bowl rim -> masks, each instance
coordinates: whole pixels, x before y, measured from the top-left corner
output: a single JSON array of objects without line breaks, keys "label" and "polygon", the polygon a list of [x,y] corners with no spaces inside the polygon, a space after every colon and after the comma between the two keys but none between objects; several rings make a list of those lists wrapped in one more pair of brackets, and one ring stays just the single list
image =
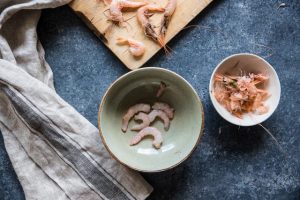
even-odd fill
[{"label": "bowl rim", "polygon": [[[111,156],[113,158],[120,163],[125,166],[134,170],[147,173],[153,173],[165,171],[173,168],[179,165],[189,158],[194,151],[195,151],[199,144],[203,135],[204,135],[204,110],[200,96],[198,94],[191,84],[185,79],[177,73],[167,69],[159,67],[145,67],[136,70],[130,71],[124,74],[111,83],[110,85],[104,94],[100,103],[98,111],[98,128],[100,136],[104,146]],[[114,154],[110,149],[104,138],[103,132],[100,124],[101,118],[100,116],[103,110],[104,104],[106,101],[107,96],[109,92],[113,87],[115,84],[119,82],[126,77],[133,74],[138,73],[141,71],[146,71],[148,70],[153,70],[164,71],[168,73],[170,73],[176,76],[187,84],[192,90],[192,91],[196,97],[198,103],[199,103],[201,110],[201,126],[196,143],[194,145],[188,154],[178,162],[168,167],[162,168],[163,169],[151,170],[147,170],[141,169],[134,167],[131,166],[122,161],[116,156]]]},{"label": "bowl rim", "polygon": [[[272,114],[274,113],[278,106],[280,101],[281,95],[281,87],[280,80],[277,74],[277,73],[271,64],[263,58],[255,54],[251,53],[236,53],[238,54],[233,54],[224,58],[224,59],[219,62],[213,71],[210,78],[209,87],[209,93],[212,104],[215,109],[221,117],[232,124],[245,127],[254,126],[258,124],[262,123],[271,117]],[[270,68],[275,78],[277,82],[278,80],[278,89],[279,94],[277,99],[276,100],[275,104],[274,109],[269,112],[268,116],[264,119],[247,125],[245,124],[241,124],[234,120],[227,119],[216,107],[215,102],[212,100],[215,99],[215,98],[212,93],[213,89],[213,78],[216,72],[220,67],[223,63],[232,58],[238,56],[249,56],[254,57],[261,60],[266,63],[267,67]],[[222,106],[219,102],[218,103],[216,99],[216,103],[220,106]]]}]

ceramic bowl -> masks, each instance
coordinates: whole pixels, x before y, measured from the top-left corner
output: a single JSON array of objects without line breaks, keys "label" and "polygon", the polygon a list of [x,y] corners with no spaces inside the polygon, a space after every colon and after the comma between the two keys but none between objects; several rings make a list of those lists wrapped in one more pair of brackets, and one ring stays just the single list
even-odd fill
[{"label": "ceramic bowl", "polygon": [[[210,97],[214,107],[217,111],[224,119],[233,124],[241,126],[252,126],[261,123],[269,118],[273,113],[277,107],[279,103],[281,90],[280,82],[276,72],[272,66],[268,62],[262,58],[256,55],[247,53],[242,53],[240,54],[235,54],[226,58],[218,64],[213,72],[210,80],[209,89]],[[214,87],[214,83],[213,79],[216,73],[221,74],[227,73],[233,75],[238,75],[242,72],[251,73],[261,73],[268,76],[269,80],[261,87],[267,90],[271,96],[265,101],[265,105],[269,106],[269,111],[265,114],[260,115],[252,113],[250,114],[243,114],[243,119],[238,118],[234,116],[223,107],[216,99],[213,94]]]},{"label": "ceramic bowl", "polygon": [[[106,92],[101,102],[99,110],[98,119],[99,130],[103,143],[112,156],[121,163],[133,169],[144,172],[157,172],[166,170],[176,166],[188,158],[199,142],[203,132],[204,120],[204,115],[202,105],[199,97],[191,85],[183,78],[174,72],[162,68],[148,67],[130,72],[122,76],[111,85]],[[166,102],[175,109],[174,117],[171,123],[168,131],[164,131],[163,124],[159,119],[151,125],[157,128],[162,132],[164,141],[161,148],[157,150],[152,145],[152,138],[145,137],[140,143],[134,146],[129,146],[131,139],[138,132],[130,131],[130,127],[136,123],[133,119],[129,124],[129,129],[125,134],[121,130],[121,122],[123,114],[127,111],[129,107],[138,103],[148,103],[152,105],[158,100],[155,96],[161,81],[165,82],[168,86],[163,94],[158,101]]]}]

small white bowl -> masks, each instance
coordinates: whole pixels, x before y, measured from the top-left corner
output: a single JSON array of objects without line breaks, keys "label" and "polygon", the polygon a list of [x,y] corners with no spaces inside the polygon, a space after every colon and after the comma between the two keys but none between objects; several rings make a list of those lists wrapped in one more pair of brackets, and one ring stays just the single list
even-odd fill
[{"label": "small white bowl", "polygon": [[[273,113],[277,107],[279,103],[280,98],[281,90],[280,82],[276,72],[272,66],[266,61],[262,58],[256,55],[247,53],[241,53],[232,55],[226,58],[218,64],[212,74],[209,85],[209,91],[211,100],[214,106],[217,111],[224,119],[233,124],[240,126],[252,126],[261,123],[269,118]],[[227,73],[237,75],[241,73],[241,69],[244,72],[261,73],[268,76],[269,80],[264,84],[264,88],[272,95],[265,101],[265,105],[269,106],[269,110],[267,113],[260,115],[252,113],[243,114],[243,119],[238,118],[233,115],[224,108],[216,99],[213,94],[214,86],[214,77],[216,73],[222,74]]]}]

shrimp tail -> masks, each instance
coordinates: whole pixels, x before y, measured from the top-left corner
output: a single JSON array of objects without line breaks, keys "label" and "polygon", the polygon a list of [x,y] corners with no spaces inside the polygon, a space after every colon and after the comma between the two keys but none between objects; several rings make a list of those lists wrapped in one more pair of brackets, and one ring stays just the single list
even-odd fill
[{"label": "shrimp tail", "polygon": [[122,45],[124,45],[128,43],[128,40],[124,38],[120,37],[118,38],[117,39],[117,44]]}]

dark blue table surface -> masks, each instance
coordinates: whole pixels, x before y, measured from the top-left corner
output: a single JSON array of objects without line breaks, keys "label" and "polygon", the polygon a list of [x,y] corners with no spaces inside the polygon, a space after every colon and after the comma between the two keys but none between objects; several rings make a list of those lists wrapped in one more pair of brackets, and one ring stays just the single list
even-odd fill
[{"label": "dark blue table surface", "polygon": [[[169,45],[174,51],[170,57],[166,57],[162,50],[144,66],[161,66],[179,73],[193,85],[202,99],[205,111],[205,133],[199,146],[188,160],[174,169],[165,172],[153,174],[142,174],[154,186],[154,192],[148,199],[300,199],[300,90],[300,0],[283,1],[271,0],[266,1],[232,0],[215,0],[211,5],[192,21],[190,25],[200,25],[200,27],[183,30],[180,34],[173,39]],[[68,7],[64,6],[60,8],[44,10],[38,28],[39,37],[46,51],[46,58],[53,70],[56,89],[58,93],[92,123],[97,125],[97,111],[100,99],[112,81],[128,71],[124,65],[101,43],[85,25]],[[257,54],[267,59],[275,68],[280,78],[282,89],[282,94],[279,106],[275,113],[263,125],[269,129],[279,141],[287,156],[285,156],[261,127],[257,126],[245,128],[232,125],[222,119],[213,108],[208,95],[208,85],[210,76],[215,66],[226,56],[241,52],[248,52]],[[0,141],[0,199],[10,199],[15,200],[24,199],[24,195],[5,150],[2,137]],[[284,2],[286,7],[277,7]]]}]

